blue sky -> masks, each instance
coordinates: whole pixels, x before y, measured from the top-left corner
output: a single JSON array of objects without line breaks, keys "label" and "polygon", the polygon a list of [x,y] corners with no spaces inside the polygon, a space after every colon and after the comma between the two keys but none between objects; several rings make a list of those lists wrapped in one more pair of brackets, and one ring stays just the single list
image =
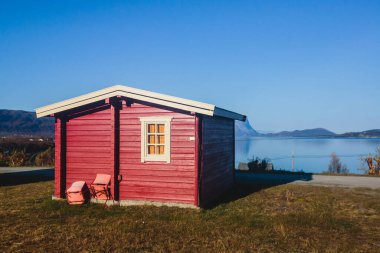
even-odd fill
[{"label": "blue sky", "polygon": [[353,131],[380,128],[380,1],[205,1],[21,1],[14,0],[0,2],[0,108],[31,110],[44,105],[116,84],[122,84],[215,104],[247,115],[255,129],[273,131],[324,127],[337,132]]}]

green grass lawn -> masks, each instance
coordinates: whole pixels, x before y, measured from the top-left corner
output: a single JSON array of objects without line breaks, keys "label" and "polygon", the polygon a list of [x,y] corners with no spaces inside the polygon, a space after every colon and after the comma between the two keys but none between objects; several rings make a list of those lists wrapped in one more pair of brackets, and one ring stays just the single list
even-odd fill
[{"label": "green grass lawn", "polygon": [[335,188],[287,185],[273,187],[254,192],[246,189],[238,188],[229,195],[230,202],[223,203],[209,210],[199,210],[163,207],[106,207],[94,204],[86,206],[69,206],[64,202],[51,200],[53,181],[42,182],[0,187],[0,252],[52,252],[123,252],[127,251],[164,252],[323,252],[380,252],[380,190]]}]

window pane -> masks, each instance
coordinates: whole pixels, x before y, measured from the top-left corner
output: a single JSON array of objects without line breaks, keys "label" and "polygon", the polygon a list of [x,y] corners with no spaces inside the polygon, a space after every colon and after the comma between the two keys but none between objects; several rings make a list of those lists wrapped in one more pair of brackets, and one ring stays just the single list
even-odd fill
[{"label": "window pane", "polygon": [[164,133],[165,129],[165,125],[163,124],[158,124],[158,133]]},{"label": "window pane", "polygon": [[160,144],[165,144],[165,136],[163,135],[158,135],[158,138],[157,143]]},{"label": "window pane", "polygon": [[153,124],[148,124],[148,133],[155,133],[155,126],[157,125]]},{"label": "window pane", "polygon": [[159,145],[158,147],[157,145],[157,154],[161,154],[160,155],[164,154],[164,146],[163,145]]},{"label": "window pane", "polygon": [[151,154],[149,155],[154,154],[155,154],[155,146],[153,145],[148,145],[148,154]]},{"label": "window pane", "polygon": [[155,144],[155,135],[148,135],[148,143],[151,144]]}]

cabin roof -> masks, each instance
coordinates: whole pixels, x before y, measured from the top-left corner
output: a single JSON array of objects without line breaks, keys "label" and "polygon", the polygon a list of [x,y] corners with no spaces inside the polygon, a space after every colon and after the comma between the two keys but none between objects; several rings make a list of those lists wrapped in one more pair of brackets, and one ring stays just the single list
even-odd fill
[{"label": "cabin roof", "polygon": [[160,105],[191,112],[212,116],[219,116],[236,120],[245,121],[246,116],[218,107],[214,105],[196,101],[148,91],[144,90],[121,85],[117,85],[86,94],[59,102],[35,109],[37,118],[47,116],[92,103],[113,97],[118,96],[129,98]]}]

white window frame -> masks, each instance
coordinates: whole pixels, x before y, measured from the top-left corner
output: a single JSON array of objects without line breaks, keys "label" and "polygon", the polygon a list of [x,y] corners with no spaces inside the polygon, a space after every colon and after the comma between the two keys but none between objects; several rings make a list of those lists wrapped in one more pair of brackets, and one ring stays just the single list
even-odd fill
[{"label": "white window frame", "polygon": [[[140,117],[141,127],[141,161],[142,163],[152,161],[159,162],[163,162],[170,163],[170,157],[171,159],[170,151],[171,129],[171,123],[172,117]],[[165,148],[164,155],[157,155],[159,154],[149,155],[148,152],[147,133],[148,125],[150,124],[163,124],[165,125],[165,129],[164,133],[165,137],[165,145],[164,143]]]}]

